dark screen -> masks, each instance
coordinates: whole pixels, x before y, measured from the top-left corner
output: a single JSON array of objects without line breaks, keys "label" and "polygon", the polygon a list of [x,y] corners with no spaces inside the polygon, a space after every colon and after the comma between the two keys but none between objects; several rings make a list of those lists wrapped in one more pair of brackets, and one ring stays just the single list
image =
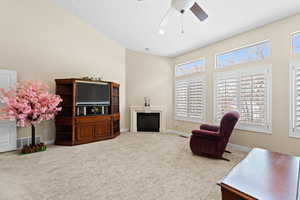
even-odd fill
[{"label": "dark screen", "polygon": [[92,103],[102,104],[105,103],[105,104],[109,103],[109,85],[107,84],[103,84],[83,83],[77,83],[77,103],[81,103],[82,104],[87,103],[85,104]]}]

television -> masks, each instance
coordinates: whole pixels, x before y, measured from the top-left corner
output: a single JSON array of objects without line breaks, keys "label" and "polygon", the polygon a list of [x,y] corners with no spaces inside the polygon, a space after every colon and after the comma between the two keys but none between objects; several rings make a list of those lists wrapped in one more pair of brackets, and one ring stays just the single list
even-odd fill
[{"label": "television", "polygon": [[77,82],[76,87],[76,104],[77,106],[84,105],[110,105],[110,90],[109,85],[110,84],[101,82],[97,83],[98,82],[93,83],[83,82]]}]

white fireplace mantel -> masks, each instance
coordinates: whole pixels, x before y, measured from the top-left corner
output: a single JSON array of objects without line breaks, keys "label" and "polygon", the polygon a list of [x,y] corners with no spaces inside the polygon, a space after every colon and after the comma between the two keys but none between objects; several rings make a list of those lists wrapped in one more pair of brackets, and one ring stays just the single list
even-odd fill
[{"label": "white fireplace mantel", "polygon": [[137,114],[138,112],[147,113],[160,113],[160,132],[165,132],[166,128],[166,112],[163,106],[153,106],[149,107],[139,106],[130,106],[130,110],[131,122],[130,131],[133,132],[137,132]]}]

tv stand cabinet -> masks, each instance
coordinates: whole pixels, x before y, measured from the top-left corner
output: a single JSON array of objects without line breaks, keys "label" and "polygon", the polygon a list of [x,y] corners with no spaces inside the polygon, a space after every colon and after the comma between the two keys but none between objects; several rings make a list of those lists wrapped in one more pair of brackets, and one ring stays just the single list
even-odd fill
[{"label": "tv stand cabinet", "polygon": [[79,82],[99,82],[97,81],[87,81],[80,79],[56,79],[56,94],[61,96],[63,100],[62,105],[62,110],[58,114],[55,119],[56,131],[56,136],[55,145],[75,145],[88,143],[103,140],[112,139],[116,137],[120,134],[120,125],[119,102],[119,84],[111,82],[104,82],[109,84],[110,92],[110,104],[108,107],[108,113],[101,115],[77,116],[76,109],[76,83]]}]

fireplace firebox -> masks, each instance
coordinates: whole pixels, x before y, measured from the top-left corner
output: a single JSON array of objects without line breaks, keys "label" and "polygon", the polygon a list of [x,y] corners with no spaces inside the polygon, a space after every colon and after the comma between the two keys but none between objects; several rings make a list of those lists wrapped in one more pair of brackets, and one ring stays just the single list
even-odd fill
[{"label": "fireplace firebox", "polygon": [[138,112],[137,115],[137,131],[146,132],[159,132],[160,130],[160,113],[150,113]]}]

